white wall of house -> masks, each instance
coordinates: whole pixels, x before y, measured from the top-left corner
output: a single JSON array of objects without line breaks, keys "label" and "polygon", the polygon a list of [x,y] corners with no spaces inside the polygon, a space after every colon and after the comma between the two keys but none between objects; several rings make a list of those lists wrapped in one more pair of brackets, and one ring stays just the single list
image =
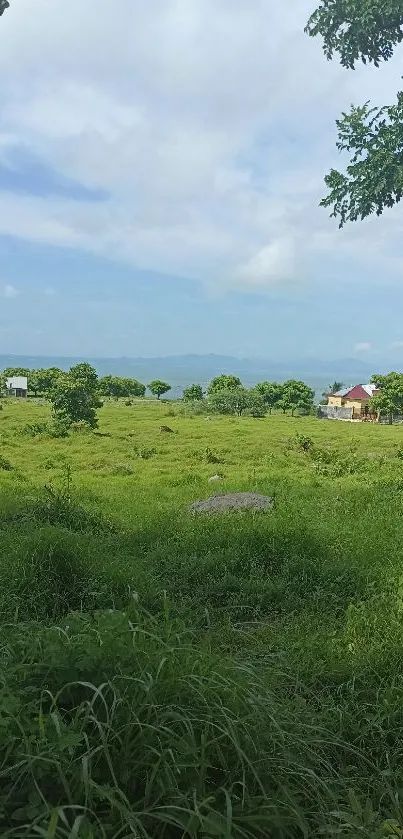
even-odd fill
[{"label": "white wall of house", "polygon": [[13,376],[6,379],[6,383],[7,389],[16,390],[23,390],[28,391],[28,381],[26,376]]}]

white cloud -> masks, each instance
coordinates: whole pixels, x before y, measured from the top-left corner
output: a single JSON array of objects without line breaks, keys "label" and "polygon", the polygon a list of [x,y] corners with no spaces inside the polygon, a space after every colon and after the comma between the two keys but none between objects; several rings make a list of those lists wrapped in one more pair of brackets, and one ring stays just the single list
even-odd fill
[{"label": "white cloud", "polygon": [[355,344],[354,351],[360,353],[364,353],[368,352],[372,349],[372,345],[368,342],[359,342]]},{"label": "white cloud", "polygon": [[107,200],[82,202],[61,197],[36,197],[0,191],[0,233],[38,242],[84,249],[147,268],[205,281],[209,286],[246,288],[260,293],[275,283],[287,283],[308,276],[327,281],[348,268],[353,278],[361,272],[376,283],[378,265],[388,263],[390,277],[401,276],[400,247],[403,212],[341,232],[317,205],[324,191],[323,175],[335,161],[335,118],[354,101],[361,103],[374,95],[379,103],[393,99],[399,74],[393,61],[375,73],[364,67],[351,74],[324,60],[319,43],[305,36],[302,29],[313,7],[312,0],[289,0],[286,8],[269,0],[169,0],[115,0],[112,12],[109,0],[53,0],[19,0],[1,20],[0,35],[1,113],[0,162],[20,147],[38,157],[46,165],[92,189],[106,191]]},{"label": "white cloud", "polygon": [[289,239],[281,239],[275,240],[259,249],[247,262],[239,267],[234,276],[234,280],[238,279],[242,286],[262,288],[293,279],[296,272],[294,247],[294,240],[290,237]]},{"label": "white cloud", "polygon": [[12,285],[8,284],[4,286],[3,291],[3,296],[8,299],[12,299],[18,296],[20,292]]}]

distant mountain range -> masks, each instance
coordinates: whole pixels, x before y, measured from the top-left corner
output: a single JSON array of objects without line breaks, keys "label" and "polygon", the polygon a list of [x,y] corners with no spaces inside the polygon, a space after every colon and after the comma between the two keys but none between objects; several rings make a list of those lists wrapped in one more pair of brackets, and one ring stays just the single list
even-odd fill
[{"label": "distant mountain range", "polygon": [[[246,386],[252,386],[259,381],[266,380],[283,381],[289,378],[297,378],[306,381],[319,394],[334,380],[338,380],[347,385],[366,382],[374,372],[373,366],[365,362],[350,358],[326,361],[309,358],[279,362],[261,359],[241,359],[229,356],[211,354],[207,355],[190,354],[186,355],[149,358],[87,358],[101,376],[109,374],[134,377],[146,384],[154,378],[164,379],[172,385],[170,396],[174,398],[180,396],[184,387],[194,382],[207,386],[208,382],[216,375],[223,373],[231,373],[238,376]],[[19,367],[35,368],[58,367],[64,370],[83,360],[83,357],[32,356],[0,355],[0,370],[9,367]]]}]

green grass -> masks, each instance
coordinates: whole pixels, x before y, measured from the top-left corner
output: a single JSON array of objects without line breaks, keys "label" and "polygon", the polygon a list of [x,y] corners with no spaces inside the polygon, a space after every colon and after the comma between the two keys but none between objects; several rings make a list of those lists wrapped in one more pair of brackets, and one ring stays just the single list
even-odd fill
[{"label": "green grass", "polygon": [[[7,401],[0,415],[0,612],[0,836],[76,838],[83,839],[255,837],[282,839],[403,836],[403,659],[403,470],[401,428],[274,416],[265,419],[183,416],[179,405],[137,401],[131,406],[110,402],[99,412],[100,430],[54,440],[42,432],[49,414],[47,405]],[[252,490],[275,497],[275,510],[269,514],[192,517],[186,506],[217,491],[207,479],[218,471],[224,476],[218,491]],[[161,434],[158,426],[168,424],[176,434]]]}]

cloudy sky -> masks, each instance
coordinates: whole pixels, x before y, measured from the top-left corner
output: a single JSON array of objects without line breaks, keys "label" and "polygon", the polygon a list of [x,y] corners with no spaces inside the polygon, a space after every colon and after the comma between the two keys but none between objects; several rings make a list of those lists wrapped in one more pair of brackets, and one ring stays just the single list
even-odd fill
[{"label": "cloudy sky", "polygon": [[108,356],[213,352],[280,359],[313,355],[330,358],[352,356],[374,360],[390,358],[403,365],[403,208],[341,231],[318,204],[324,193],[323,177],[332,164],[342,165],[335,151],[335,118],[351,104],[393,102],[401,74],[399,57],[380,69],[363,68],[350,72],[324,59],[320,42],[306,37],[302,31],[316,0],[149,0],[14,0],[0,22],[0,352]]}]

